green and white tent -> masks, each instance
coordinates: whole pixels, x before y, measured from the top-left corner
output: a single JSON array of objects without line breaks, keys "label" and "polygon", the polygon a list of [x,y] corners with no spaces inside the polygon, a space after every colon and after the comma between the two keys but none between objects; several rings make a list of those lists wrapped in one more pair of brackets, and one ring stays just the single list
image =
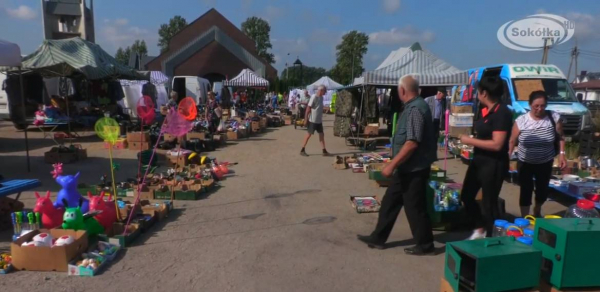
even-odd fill
[{"label": "green and white tent", "polygon": [[75,38],[56,40],[45,40],[39,48],[33,53],[25,57],[22,62],[22,66],[23,70],[30,70],[38,73],[45,77],[72,77],[78,75],[84,75],[87,79],[94,80],[109,78],[131,80],[149,80],[148,74],[142,74],[135,70],[127,66],[118,63],[111,55],[107,53],[98,45],[77,37]]}]

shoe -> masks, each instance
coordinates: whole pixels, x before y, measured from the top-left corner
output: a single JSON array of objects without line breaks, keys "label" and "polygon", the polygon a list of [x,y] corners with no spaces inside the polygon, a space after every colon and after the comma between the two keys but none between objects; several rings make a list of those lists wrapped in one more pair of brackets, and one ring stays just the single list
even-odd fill
[{"label": "shoe", "polygon": [[469,238],[468,240],[473,240],[482,239],[486,237],[486,232],[484,231],[482,232],[478,230],[480,229],[475,229],[472,234]]},{"label": "shoe", "polygon": [[357,234],[357,239],[367,244],[369,248],[373,248],[382,250],[386,248],[385,247],[384,244],[375,243],[371,238],[370,236],[358,235]]},{"label": "shoe", "polygon": [[404,249],[404,252],[409,255],[421,256],[430,255],[435,255],[435,249],[433,245],[431,247],[427,249],[423,249],[422,247],[418,246],[407,248]]},{"label": "shoe", "polygon": [[301,151],[300,154],[302,156],[308,157],[309,156],[305,151]]},{"label": "shoe", "polygon": [[327,150],[323,150],[323,154],[321,155],[326,156],[330,156],[330,154],[331,153],[327,152]]}]

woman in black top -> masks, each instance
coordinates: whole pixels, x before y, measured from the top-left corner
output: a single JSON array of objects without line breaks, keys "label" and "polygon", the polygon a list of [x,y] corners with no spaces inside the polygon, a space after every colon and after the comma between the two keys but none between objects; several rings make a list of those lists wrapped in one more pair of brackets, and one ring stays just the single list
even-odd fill
[{"label": "woman in black top", "polygon": [[[507,173],[509,164],[508,147],[509,134],[512,126],[512,114],[509,108],[500,102],[503,91],[501,78],[495,77],[483,77],[478,86],[478,99],[482,108],[480,118],[473,124],[478,138],[473,138],[463,134],[460,138],[463,144],[474,146],[474,157],[467,171],[463,184],[461,195],[466,211],[474,222],[476,227],[470,239],[484,238],[486,233],[491,235],[494,220],[499,218],[498,198],[504,178]],[[482,189],[482,204],[483,210],[481,210],[475,198],[480,189]]]}]

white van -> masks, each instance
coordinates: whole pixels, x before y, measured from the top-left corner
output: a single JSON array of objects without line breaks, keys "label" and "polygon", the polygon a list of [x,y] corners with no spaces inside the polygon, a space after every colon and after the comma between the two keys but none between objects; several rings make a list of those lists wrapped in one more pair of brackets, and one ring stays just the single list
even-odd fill
[{"label": "white van", "polygon": [[6,76],[4,73],[0,73],[0,119],[8,119],[10,118],[8,95],[2,88],[5,80],[6,80]]},{"label": "white van", "polygon": [[207,94],[211,89],[210,86],[210,82],[206,79],[194,76],[176,76],[173,77],[171,89],[177,92],[180,100],[186,97],[191,97],[195,100],[197,104],[206,104]]}]

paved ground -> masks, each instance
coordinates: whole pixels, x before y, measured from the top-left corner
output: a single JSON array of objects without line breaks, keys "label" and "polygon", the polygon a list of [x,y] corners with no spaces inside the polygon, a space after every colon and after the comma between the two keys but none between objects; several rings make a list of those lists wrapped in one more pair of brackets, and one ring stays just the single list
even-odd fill
[{"label": "paved ground", "polygon": [[[436,233],[436,245],[441,253],[431,257],[413,257],[405,255],[401,249],[413,243],[405,217],[402,213],[390,239],[391,247],[385,250],[371,250],[355,239],[357,233],[368,234],[376,224],[377,214],[357,214],[350,206],[349,195],[383,195],[385,190],[375,188],[365,175],[333,169],[331,165],[333,159],[321,157],[317,139],[311,140],[307,148],[310,158],[301,157],[298,153],[304,132],[289,126],[270,130],[261,136],[233,143],[211,154],[223,161],[239,162],[233,169],[237,173],[222,183],[223,187],[206,199],[193,202],[175,202],[176,210],[166,223],[162,223],[141,238],[101,275],[93,278],[70,277],[63,273],[19,272],[1,277],[0,291],[107,291],[114,288],[123,291],[275,291],[438,291],[444,263],[443,243],[466,238],[466,232]],[[51,166],[43,163],[43,153],[53,143],[38,133],[30,134],[32,173],[26,173],[23,134],[15,131],[10,123],[0,123],[0,172],[7,178],[39,178],[44,182],[39,191],[51,190],[54,196],[60,187],[50,177]],[[64,167],[66,173],[81,172],[80,182],[97,183],[101,175],[109,171],[107,153],[91,134],[80,140],[89,153],[89,160]],[[121,166],[118,176],[122,179],[135,176],[137,165],[133,151],[123,150],[114,154]],[[325,117],[326,140],[330,153],[343,154],[353,152],[342,139],[332,136],[333,117]],[[507,211],[517,215],[518,187],[505,183],[501,196],[507,199]],[[467,167],[461,161],[448,160],[448,175],[461,182]],[[0,250],[8,248],[11,230],[0,233]],[[550,213],[562,211],[564,206],[551,201],[543,211]],[[22,198],[28,208],[34,205],[34,193],[25,193]]]}]

